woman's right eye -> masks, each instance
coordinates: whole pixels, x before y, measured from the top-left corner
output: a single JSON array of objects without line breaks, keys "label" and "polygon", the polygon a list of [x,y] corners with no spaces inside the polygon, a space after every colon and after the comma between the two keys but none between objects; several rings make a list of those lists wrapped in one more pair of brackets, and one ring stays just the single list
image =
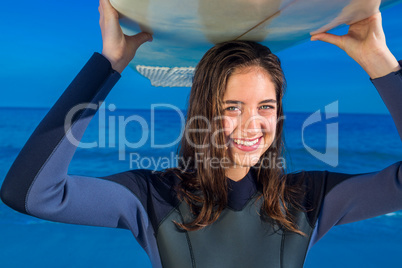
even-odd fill
[{"label": "woman's right eye", "polygon": [[239,108],[234,106],[230,106],[230,107],[225,108],[225,110],[230,111],[235,111],[239,110]]}]

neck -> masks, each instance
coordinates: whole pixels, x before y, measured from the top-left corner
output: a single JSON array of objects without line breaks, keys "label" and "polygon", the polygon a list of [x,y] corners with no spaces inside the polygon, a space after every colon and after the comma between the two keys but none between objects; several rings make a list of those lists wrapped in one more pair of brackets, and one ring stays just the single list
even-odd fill
[{"label": "neck", "polygon": [[250,167],[236,166],[238,167],[230,167],[225,170],[225,176],[234,181],[239,181],[244,178],[249,171]]}]

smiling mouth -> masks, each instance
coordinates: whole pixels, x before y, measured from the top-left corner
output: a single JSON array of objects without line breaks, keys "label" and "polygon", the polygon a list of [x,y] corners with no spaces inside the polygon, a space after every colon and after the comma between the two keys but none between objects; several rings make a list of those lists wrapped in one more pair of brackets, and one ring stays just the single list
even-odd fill
[{"label": "smiling mouth", "polygon": [[257,138],[253,140],[245,140],[237,139],[233,139],[234,143],[239,144],[237,145],[249,146],[256,145],[254,144],[258,143],[261,137]]}]

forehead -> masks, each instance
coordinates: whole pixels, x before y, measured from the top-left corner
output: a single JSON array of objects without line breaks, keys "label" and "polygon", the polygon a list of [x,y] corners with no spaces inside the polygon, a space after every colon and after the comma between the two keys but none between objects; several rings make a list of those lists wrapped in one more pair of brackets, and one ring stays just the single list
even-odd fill
[{"label": "forehead", "polygon": [[269,73],[261,67],[253,66],[239,69],[234,71],[229,78],[227,82],[226,89],[224,95],[223,100],[226,100],[234,98],[239,100],[240,99],[247,100],[251,101],[261,99],[276,99],[276,93],[275,86]]}]

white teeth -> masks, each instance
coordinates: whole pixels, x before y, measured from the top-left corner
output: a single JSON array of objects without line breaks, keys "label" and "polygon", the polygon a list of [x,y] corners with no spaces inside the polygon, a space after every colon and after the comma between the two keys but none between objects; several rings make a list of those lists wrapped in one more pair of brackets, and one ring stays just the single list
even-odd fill
[{"label": "white teeth", "polygon": [[259,137],[258,139],[256,139],[252,141],[246,141],[237,139],[233,139],[233,141],[237,144],[248,146],[251,146],[255,144],[259,141]]}]

